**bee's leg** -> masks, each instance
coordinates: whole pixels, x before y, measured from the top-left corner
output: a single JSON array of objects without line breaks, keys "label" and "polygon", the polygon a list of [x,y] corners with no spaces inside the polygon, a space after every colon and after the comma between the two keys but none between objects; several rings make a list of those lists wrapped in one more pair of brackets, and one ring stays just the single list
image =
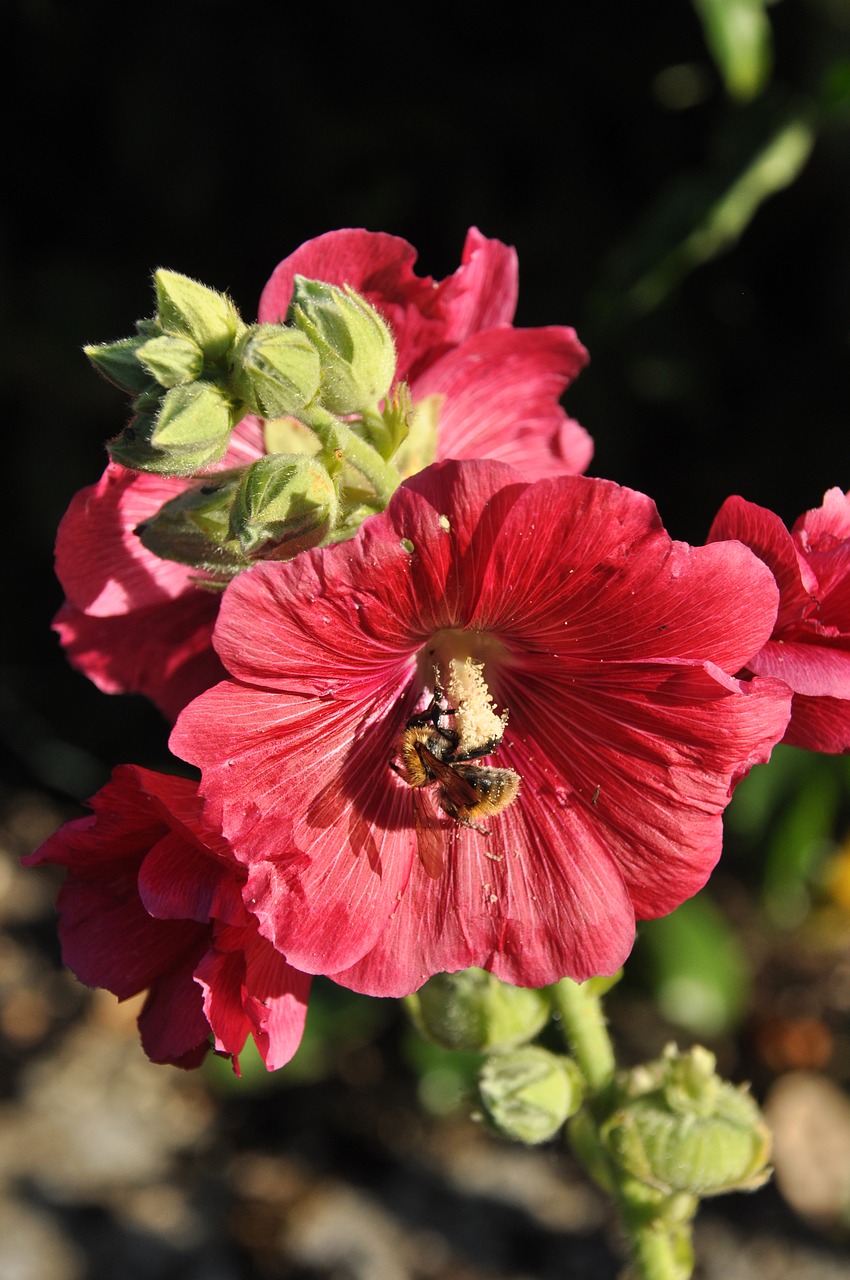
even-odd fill
[{"label": "bee's leg", "polygon": [[457,810],[454,804],[443,794],[441,798],[441,804],[445,812],[459,825],[469,828],[476,831],[485,836],[489,836],[491,833],[490,829],[485,828],[471,819],[460,815]]},{"label": "bee's leg", "polygon": [[459,824],[474,830],[485,836],[489,836],[491,833],[490,829],[485,828],[471,820],[457,817],[455,819]]}]

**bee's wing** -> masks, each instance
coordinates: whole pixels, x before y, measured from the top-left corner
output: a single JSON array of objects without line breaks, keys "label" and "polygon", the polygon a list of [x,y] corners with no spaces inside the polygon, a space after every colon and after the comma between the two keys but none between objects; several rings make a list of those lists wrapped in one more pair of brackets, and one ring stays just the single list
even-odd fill
[{"label": "bee's wing", "polygon": [[416,834],[418,854],[427,875],[434,879],[439,879],[443,872],[443,850],[444,838],[441,825],[429,794],[424,788],[414,788],[412,792],[413,803],[414,829]]},{"label": "bee's wing", "polygon": [[465,823],[480,810],[483,795],[478,784],[479,777],[487,771],[478,766],[464,765],[447,766],[437,762],[438,767],[434,771],[440,790],[440,805],[454,819]]},{"label": "bee's wing", "polygon": [[480,797],[473,780],[482,771],[480,767],[459,765],[444,762],[425,749],[420,749],[420,756],[424,757],[424,761],[431,776],[440,786],[441,792],[455,807],[466,808],[474,805]]}]

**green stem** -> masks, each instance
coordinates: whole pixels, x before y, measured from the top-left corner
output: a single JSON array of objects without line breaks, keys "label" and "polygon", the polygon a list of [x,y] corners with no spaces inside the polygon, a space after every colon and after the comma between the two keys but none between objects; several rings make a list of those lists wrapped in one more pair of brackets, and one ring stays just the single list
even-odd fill
[{"label": "green stem", "polygon": [[659,1222],[649,1223],[629,1223],[629,1214],[621,1199],[620,1208],[629,1236],[632,1257],[637,1275],[643,1280],[689,1280],[693,1270],[693,1259],[689,1234],[680,1234],[678,1238]]},{"label": "green stem", "polygon": [[383,461],[373,447],[349,431],[344,447],[346,460],[367,479],[382,509],[385,508],[402,479],[395,467]]},{"label": "green stem", "polygon": [[588,1092],[585,1115],[594,1134],[593,1145],[605,1167],[605,1185],[613,1190],[628,1237],[636,1275],[642,1280],[686,1280],[693,1273],[689,1226],[683,1225],[672,1231],[658,1214],[657,1193],[647,1190],[647,1196],[631,1179],[628,1186],[614,1163],[608,1160],[598,1127],[609,1113],[616,1066],[614,1050],[603,1012],[598,984],[593,980],[580,985],[565,977],[549,989],[568,1046],[586,1081]]},{"label": "green stem", "polygon": [[398,486],[401,478],[396,468],[382,459],[374,447],[355,434],[345,422],[326,411],[318,408],[312,408],[303,420],[319,439],[325,448],[333,450],[338,448],[343,451],[345,460],[367,480],[374,493],[378,509],[384,509]]},{"label": "green stem", "polygon": [[599,1094],[611,1083],[616,1069],[615,1055],[599,997],[592,992],[592,983],[578,984],[567,977],[550,988],[555,1008],[560,1015],[562,1027],[571,1052],[581,1070],[592,1094]]}]

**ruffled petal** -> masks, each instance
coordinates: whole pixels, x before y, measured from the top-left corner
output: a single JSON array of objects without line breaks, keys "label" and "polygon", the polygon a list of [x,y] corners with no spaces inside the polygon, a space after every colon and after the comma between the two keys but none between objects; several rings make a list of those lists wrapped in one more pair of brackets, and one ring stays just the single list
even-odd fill
[{"label": "ruffled petal", "polygon": [[812,698],[795,693],[792,703],[792,718],[783,740],[785,744],[811,750],[829,753],[850,753],[850,700],[821,696]]},{"label": "ruffled petal", "polygon": [[222,677],[223,668],[212,646],[212,634],[220,598],[214,593],[191,588],[187,593],[152,608],[109,617],[93,617],[67,604],[58,611],[53,624],[71,663],[105,693],[136,693],[146,695],[169,721],[175,720],[183,706]]},{"label": "ruffled petal", "polygon": [[850,700],[850,654],[847,650],[791,640],[769,641],[747,665],[757,674],[773,676],[786,682],[796,693],[810,697],[819,696]]},{"label": "ruffled petal", "polygon": [[818,585],[816,576],[803,557],[799,555],[791,536],[777,515],[736,495],[726,500],[715,518],[708,535],[708,542],[737,539],[752,550],[773,572],[780,590],[780,607],[776,625],[777,629],[797,621],[810,606]]},{"label": "ruffled petal", "polygon": [[173,966],[151,989],[138,1019],[138,1024],[143,1048],[151,1061],[189,1068],[198,1066],[210,1047],[210,1028],[204,1012],[202,992],[194,977],[194,971],[204,948],[200,945],[195,952],[187,955],[182,964]]},{"label": "ruffled petal", "polygon": [[[406,791],[388,768],[400,727],[398,689],[383,690],[367,714],[361,705],[268,692],[226,682],[188,706],[171,737],[172,750],[201,768],[210,817],[231,841],[235,855],[251,869],[244,897],[262,930],[300,971],[325,972],[351,964],[373,943],[407,881],[414,854],[412,834],[400,821],[399,791]],[[384,780],[383,789],[374,786],[376,764]]]},{"label": "ruffled petal", "polygon": [[439,419],[438,452],[439,458],[493,458],[514,465],[529,479],[583,471],[592,459],[593,445],[587,432],[566,415],[557,401],[588,360],[587,353],[571,328],[516,329],[503,326],[476,333],[433,364],[416,380],[412,390],[415,401],[435,394],[443,397]]},{"label": "ruffled petal", "polygon": [[212,950],[199,965],[195,977],[203,988],[205,1013],[214,1033],[216,1050],[233,1056],[235,1066],[248,1035],[252,1035],[268,1070],[276,1070],[292,1059],[300,1044],[305,1022],[311,978],[293,969],[253,927],[238,931],[221,931]]}]

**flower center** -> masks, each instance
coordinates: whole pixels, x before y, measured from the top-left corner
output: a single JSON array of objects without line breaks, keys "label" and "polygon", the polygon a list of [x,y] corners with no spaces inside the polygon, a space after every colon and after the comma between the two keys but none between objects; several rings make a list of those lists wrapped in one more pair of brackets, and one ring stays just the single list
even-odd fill
[{"label": "flower center", "polygon": [[491,637],[480,633],[446,631],[438,634],[420,655],[424,683],[433,683],[435,697],[442,695],[447,709],[452,715],[452,726],[458,740],[453,754],[460,759],[489,754],[497,748],[502,739],[508,717],[508,711],[497,712],[485,675],[485,660],[495,667],[502,646]]}]

